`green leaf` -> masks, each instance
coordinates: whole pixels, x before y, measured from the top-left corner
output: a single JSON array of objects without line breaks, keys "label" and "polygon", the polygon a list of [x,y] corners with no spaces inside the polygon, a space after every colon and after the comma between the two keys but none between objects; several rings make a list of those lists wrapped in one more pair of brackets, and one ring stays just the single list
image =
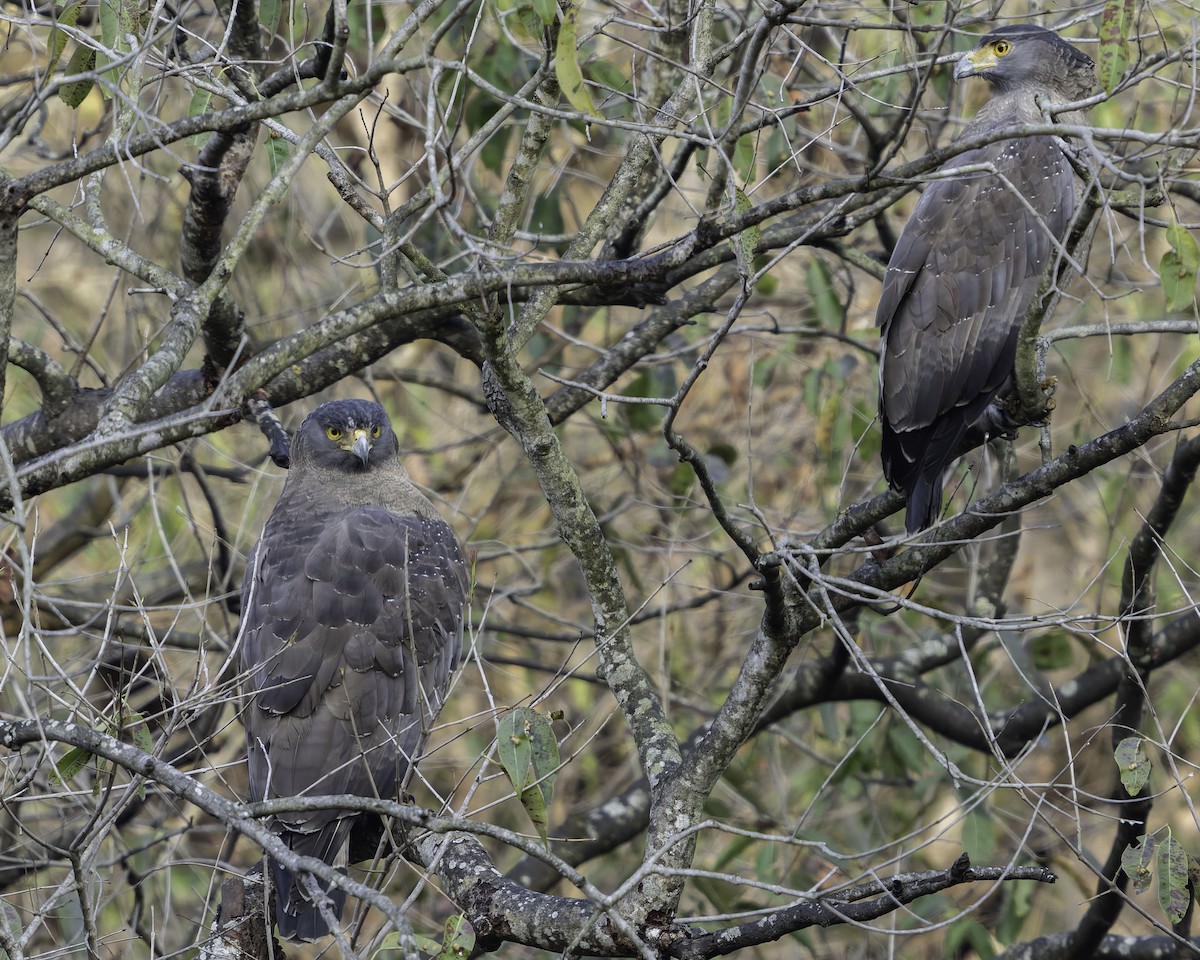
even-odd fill
[{"label": "green leaf", "polygon": [[[132,50],[130,36],[135,32],[137,25],[134,8],[131,0],[99,0],[98,11],[101,33],[101,43],[106,49],[114,51],[120,57]],[[113,95],[112,87],[119,82],[119,68],[105,69],[113,61],[106,51],[96,51],[95,67],[104,74],[108,82],[101,85],[102,96],[106,99],[111,99]]]},{"label": "green leaf", "polygon": [[1157,855],[1158,895],[1160,906],[1173,923],[1178,923],[1183,919],[1189,903],[1187,854],[1180,843],[1172,837],[1168,837],[1159,847]]},{"label": "green leaf", "polygon": [[1135,0],[1107,0],[1101,15],[1099,31],[1099,75],[1105,90],[1110,93],[1117,87],[1124,75],[1129,62],[1129,50],[1128,39],[1135,12]]},{"label": "green leaf", "polygon": [[465,915],[460,913],[448,917],[444,926],[441,952],[437,955],[437,960],[464,960],[472,954],[475,946],[475,934],[466,924]]},{"label": "green leaf", "polygon": [[1153,861],[1157,843],[1151,835],[1141,835],[1136,845],[1128,845],[1122,853],[1121,860],[1121,868],[1132,882],[1136,893],[1140,894],[1148,891],[1152,878],[1151,865]]},{"label": "green leaf", "polygon": [[549,26],[553,24],[557,16],[557,5],[556,0],[533,0],[532,5],[534,10],[544,25]]},{"label": "green leaf", "polygon": [[[282,5],[280,0],[259,0],[259,22],[266,31],[269,38],[274,38],[278,30],[280,16]],[[267,40],[268,46],[271,40]]]},{"label": "green leaf", "polygon": [[[500,720],[497,733],[497,756],[521,803],[543,842],[549,846],[548,829],[548,813],[559,763],[558,745],[548,719],[535,711],[523,708],[516,708]],[[530,776],[531,762],[534,775]]]},{"label": "green leaf", "polygon": [[[771,296],[777,291],[779,284],[778,278],[770,273],[763,273],[758,280],[756,287],[757,291],[764,296]],[[767,254],[759,254],[754,261],[754,272],[759,273],[772,260]]]},{"label": "green leaf", "polygon": [[1171,248],[1160,259],[1159,273],[1167,303],[1167,310],[1176,311],[1189,309],[1194,302],[1197,271],[1200,266],[1200,249],[1190,231],[1180,225],[1173,216],[1171,224],[1166,231],[1166,238]]},{"label": "green leaf", "polygon": [[791,147],[780,125],[776,124],[772,126],[767,138],[766,151],[766,158],[769,173],[773,173],[783,168],[791,162]]},{"label": "green leaf", "polygon": [[560,88],[568,101],[579,112],[589,115],[599,115],[584,83],[582,71],[579,63],[576,43],[577,21],[579,6],[572,4],[565,9],[556,47],[555,62],[556,74]]},{"label": "green leaf", "polygon": [[[419,952],[423,954],[437,955],[441,949],[441,945],[435,938],[419,933],[414,933],[414,942]],[[377,955],[386,951],[395,950],[400,947],[400,936],[398,932],[394,931],[386,935],[375,955]]]},{"label": "green leaf", "polygon": [[[208,110],[212,96],[210,91],[202,89],[196,89],[193,93],[188,107],[187,116],[192,117],[200,115]],[[193,146],[202,147],[212,135],[211,131],[192,135],[188,139],[188,143]]]},{"label": "green leaf", "polygon": [[561,762],[558,743],[548,718],[540,713],[533,712],[526,723],[531,744],[533,772],[537,787],[542,794],[547,809],[552,802],[554,785]]},{"label": "green leaf", "polygon": [[[71,108],[75,109],[85,100],[94,85],[94,81],[90,79],[82,79],[62,85],[58,91],[59,98]],[[96,51],[89,47],[77,46],[65,70],[68,76],[89,73],[95,68]]]},{"label": "green leaf", "polygon": [[[733,238],[734,248],[737,262],[742,275],[748,277],[752,274],[754,267],[755,254],[761,238],[761,228],[758,224],[746,228]],[[734,210],[739,216],[747,213],[752,209],[753,205],[747,195],[741,189],[735,189]]]},{"label": "green leaf", "polygon": [[1127,737],[1119,743],[1114,753],[1114,758],[1117,764],[1122,784],[1131,797],[1139,794],[1148,782],[1152,765],[1144,749],[1144,741],[1139,737]]},{"label": "green leaf", "polygon": [[556,187],[549,192],[540,194],[536,197],[529,215],[530,227],[532,231],[545,235],[560,235],[565,232],[566,227],[562,212],[562,193],[560,187]]},{"label": "green leaf", "polygon": [[986,862],[994,857],[997,843],[996,836],[997,831],[995,817],[984,807],[976,807],[967,814],[962,826],[962,840],[964,851],[970,855],[972,862]]},{"label": "green leaf", "polygon": [[525,788],[520,795],[521,803],[544,844],[549,848],[548,829],[548,811],[545,797],[537,785],[533,785]]},{"label": "green leaf", "polygon": [[749,135],[739,137],[734,149],[733,166],[743,183],[751,183],[756,173],[756,158],[755,138]]},{"label": "green leaf", "polygon": [[1027,648],[1034,664],[1039,670],[1046,671],[1072,666],[1075,661],[1074,650],[1070,637],[1062,630],[1052,630],[1041,634],[1031,640]]},{"label": "green leaf", "polygon": [[948,929],[942,948],[946,957],[966,956],[973,953],[983,960],[990,960],[996,955],[989,930],[977,920],[970,917],[964,917],[953,922]]},{"label": "green leaf", "polygon": [[133,710],[128,716],[127,721],[134,745],[146,753],[152,753],[154,748],[154,739],[142,713]]},{"label": "green leaf", "polygon": [[1003,908],[1000,918],[995,930],[997,940],[1002,944],[1011,944],[1018,938],[1025,923],[1031,912],[1035,889],[1038,885],[1035,881],[1022,880],[1014,882],[1006,883],[1004,888],[1007,895],[1004,899]]},{"label": "green leaf", "polygon": [[[655,405],[630,403],[619,405],[620,417],[631,430],[644,433],[651,433],[656,431],[661,421],[666,408]],[[622,396],[633,398],[647,398],[657,396],[654,379],[649,369],[642,369],[621,392]]]},{"label": "green leaf", "polygon": [[512,125],[506,125],[494,133],[482,147],[479,155],[484,167],[497,176],[503,176],[508,146],[513,130]]},{"label": "green leaf", "polygon": [[695,479],[694,472],[688,464],[680,463],[675,466],[668,481],[668,488],[672,496],[676,498],[684,498],[690,493]]},{"label": "green leaf", "polygon": [[592,80],[605,88],[615,91],[624,91],[630,89],[630,84],[628,79],[617,66],[603,59],[598,59],[588,63],[588,73]]},{"label": "green leaf", "polygon": [[[98,7],[98,14],[101,32],[101,43],[109,49],[113,49],[117,39],[120,19],[119,8],[121,0],[99,0]],[[107,54],[101,53],[97,62],[99,67],[105,66],[109,61]]]},{"label": "green leaf", "polygon": [[814,258],[809,263],[805,271],[806,286],[812,299],[810,310],[812,315],[822,327],[831,330],[836,330],[842,327],[845,314],[841,303],[837,296],[832,274],[822,259]]},{"label": "green leaf", "polygon": [[526,727],[526,709],[517,707],[499,721],[497,733],[497,755],[500,763],[518,796],[522,796],[524,790],[530,781],[529,770],[532,753],[532,746]]},{"label": "green leaf", "polygon": [[84,0],[76,0],[61,11],[56,18],[48,42],[48,50],[49,56],[45,69],[45,74],[48,78],[55,70],[69,37],[66,31],[60,28],[64,26],[75,27]]},{"label": "green leaf", "polygon": [[515,35],[531,43],[541,43],[544,36],[544,25],[530,3],[525,3],[517,8],[517,23],[520,28],[513,31]]},{"label": "green leaf", "polygon": [[91,752],[81,747],[74,747],[56,762],[52,778],[59,783],[64,785],[84,768],[93,757]]},{"label": "green leaf", "polygon": [[271,176],[275,176],[282,165],[286,162],[290,155],[290,144],[285,138],[275,133],[270,133],[266,144]]}]

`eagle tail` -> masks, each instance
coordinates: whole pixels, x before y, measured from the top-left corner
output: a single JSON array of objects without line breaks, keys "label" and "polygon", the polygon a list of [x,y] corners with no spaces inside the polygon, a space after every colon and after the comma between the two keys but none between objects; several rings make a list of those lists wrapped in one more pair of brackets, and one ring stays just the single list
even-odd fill
[{"label": "eagle tail", "polygon": [[906,491],[906,507],[905,526],[908,534],[914,534],[931,526],[937,518],[942,508],[943,484],[943,466],[939,465],[936,470],[922,470],[914,479],[911,488]]},{"label": "eagle tail", "polygon": [[[269,857],[272,884],[275,892],[275,921],[282,938],[294,941],[314,941],[330,933],[330,927],[309,891],[309,883],[314,884],[325,893],[330,902],[329,908],[335,918],[340,920],[347,893],[310,875],[305,879],[305,871],[296,872]],[[333,857],[322,856],[323,851],[330,851],[324,830],[315,834],[298,834],[285,832],[280,836],[294,852],[303,855],[316,856],[345,872],[345,846],[347,827],[341,821],[331,826],[334,830]]]},{"label": "eagle tail", "polygon": [[945,471],[953,457],[953,448],[936,442],[939,438],[930,435],[935,431],[928,429],[903,433],[893,430],[885,420],[884,424],[882,457],[885,475],[891,487],[905,492],[906,502],[905,528],[910,535],[930,527],[936,520],[942,508],[943,482]]}]

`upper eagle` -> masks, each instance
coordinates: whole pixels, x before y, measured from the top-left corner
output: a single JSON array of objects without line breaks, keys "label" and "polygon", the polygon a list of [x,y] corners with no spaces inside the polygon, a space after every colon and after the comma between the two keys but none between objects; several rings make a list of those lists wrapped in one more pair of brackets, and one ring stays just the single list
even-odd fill
[{"label": "upper eagle", "polygon": [[[879,405],[883,427],[882,464],[889,484],[907,494],[906,528],[911,533],[931,525],[941,509],[943,474],[1011,375],[1021,323],[1035,296],[1042,273],[1057,256],[1077,208],[1073,172],[1055,137],[1042,135],[999,140],[953,157],[926,187],[891,254],[877,311],[877,323],[882,329]],[[1092,60],[1050,30],[1030,25],[1011,25],[988,34],[955,66],[955,79],[979,75],[988,82],[992,97],[963,131],[968,137],[1042,121],[1042,104],[1064,104],[1087,97],[1095,83]],[[976,168],[957,175],[949,171],[969,167]]]}]

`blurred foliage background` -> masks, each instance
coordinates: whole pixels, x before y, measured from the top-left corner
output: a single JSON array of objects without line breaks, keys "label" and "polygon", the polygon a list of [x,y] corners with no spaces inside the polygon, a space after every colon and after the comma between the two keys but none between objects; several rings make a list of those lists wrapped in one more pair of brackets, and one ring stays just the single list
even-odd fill
[{"label": "blurred foliage background", "polygon": [[[136,744],[232,799],[246,796],[233,647],[242,567],[284,479],[242,404],[261,390],[288,427],[329,396],[374,396],[390,411],[408,465],[473,554],[475,581],[467,659],[412,789],[416,803],[538,838],[494,752],[497,723],[518,705],[548,716],[562,756],[549,817],[556,850],[572,864],[588,835],[586,878],[612,892],[645,866],[644,840],[597,815],[649,807],[637,744],[598,654],[591,578],[523,448],[488,409],[479,332],[499,317],[591,505],[629,608],[629,641],[676,736],[686,739],[722,709],[764,617],[756,570],[720,524],[698,474],[663,438],[666,403],[675,397],[673,430],[697,451],[729,520],[764,552],[809,546],[846,510],[880,496],[875,306],[884,263],[917,194],[884,174],[948,144],[986,95],[983,84],[953,85],[949,61],[998,21],[1052,25],[1097,60],[1103,81],[1087,122],[1108,132],[1075,144],[1108,197],[1079,256],[1086,265],[1043,328],[1056,404],[1048,429],[1025,428],[1009,454],[976,450],[947,481],[951,514],[1010,478],[1126,423],[1196,362],[1196,6],[1181,2],[680,3],[541,2],[333,3],[345,57],[326,77],[303,66],[330,49],[325,7],[290,2],[230,3],[90,0],[65,6],[8,0],[0,10],[0,172],[7,337],[34,353],[9,358],[3,401],[5,516],[0,720],[64,719]],[[753,956],[996,956],[1008,946],[1074,928],[1088,907],[1123,808],[1113,804],[1115,683],[1064,708],[1092,669],[1122,659],[1131,622],[1184,639],[1142,676],[1153,807],[1142,831],[1200,856],[1190,783],[1196,761],[1197,515],[1191,495],[1161,537],[1151,603],[1122,610],[1123,567],[1174,455],[1195,437],[1193,400],[1169,429],[1021,511],[1020,522],[965,543],[909,589],[800,637],[773,693],[793,689],[844,642],[940,698],[924,716],[872,692],[817,691],[752,736],[708,796],[677,918],[715,930],[874,878],[947,868],[964,850],[975,865],[1049,867],[1059,882],[988,881],[942,889],[868,922],[798,930]],[[189,956],[209,933],[223,878],[244,872],[262,852],[177,796],[88,754],[51,744],[0,755],[0,947],[11,956]],[[393,854],[364,874],[407,904],[414,930],[437,941],[456,909],[432,874]],[[998,730],[1028,703],[1066,714],[1006,759],[956,738],[953,706]],[[1163,938],[1173,929],[1159,891],[1181,883],[1156,862],[1148,889],[1127,889],[1112,932]],[[866,523],[827,560],[829,577],[847,577],[880,559]],[[305,333],[391,296],[370,341],[354,330],[314,344]],[[363,957],[400,955],[379,917],[360,909],[350,931]],[[221,212],[197,187],[212,157],[229,202]],[[506,843],[484,841],[500,871],[530,868]],[[224,255],[229,277],[207,300],[189,300]],[[170,373],[139,399],[133,381],[165,356]],[[177,349],[184,309],[199,303],[199,331]],[[216,221],[216,239],[188,234],[201,213]],[[223,330],[212,318],[220,296],[234,309]],[[134,395],[134,416],[102,419]],[[542,955],[510,943],[503,956]],[[279,369],[250,376],[263,356]]]}]

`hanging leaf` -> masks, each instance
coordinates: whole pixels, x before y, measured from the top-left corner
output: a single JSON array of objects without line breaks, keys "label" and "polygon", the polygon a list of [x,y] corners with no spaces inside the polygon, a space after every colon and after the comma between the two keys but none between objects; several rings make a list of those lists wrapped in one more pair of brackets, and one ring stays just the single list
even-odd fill
[{"label": "hanging leaf", "polygon": [[[499,721],[497,735],[497,756],[521,803],[543,842],[549,847],[548,826],[548,814],[560,760],[558,746],[548,718],[530,709],[516,708]],[[530,764],[534,770],[530,776]]]},{"label": "hanging leaf", "polygon": [[738,138],[734,151],[733,164],[735,170],[743,183],[749,183],[754,179],[757,168],[756,139],[749,135]]},{"label": "hanging leaf", "polygon": [[553,24],[557,15],[557,5],[556,0],[533,0],[532,5],[534,10],[544,25],[549,26]]},{"label": "hanging leaf", "polygon": [[536,782],[535,786],[540,790],[548,807],[552,801],[554,784],[561,763],[558,743],[548,718],[536,712],[530,716],[527,727],[531,743],[533,772]]},{"label": "hanging leaf", "polygon": [[[195,89],[189,104],[187,116],[192,117],[200,115],[208,110],[212,95],[210,91],[202,89]],[[212,136],[212,132],[204,132],[188,137],[188,143],[193,146],[202,147]]]},{"label": "hanging leaf", "polygon": [[[120,15],[119,11],[121,0],[99,0],[98,7],[98,16],[101,33],[101,42],[107,49],[114,49],[117,40],[120,22]],[[102,52],[97,62],[100,67],[106,66],[110,59],[107,54]]]},{"label": "hanging leaf", "polygon": [[532,747],[526,727],[526,709],[517,707],[499,721],[497,733],[497,755],[500,763],[518,796],[521,796],[530,779],[529,773],[532,751]]},{"label": "hanging leaf", "polygon": [[472,955],[476,943],[475,933],[466,923],[465,914],[460,913],[448,917],[444,925],[441,951],[437,955],[437,960],[455,960],[455,958],[466,958]]},{"label": "hanging leaf", "polygon": [[139,749],[146,753],[152,753],[154,748],[154,740],[144,716],[139,712],[133,711],[128,714],[126,722],[134,744]]},{"label": "hanging leaf", "polygon": [[540,44],[544,36],[544,25],[530,3],[524,3],[517,8],[516,28],[512,31],[517,37],[532,44]]},{"label": "hanging leaf", "polygon": [[1161,907],[1173,923],[1179,923],[1186,913],[1189,901],[1188,885],[1188,857],[1181,844],[1172,837],[1168,837],[1159,847],[1157,857],[1158,885],[1158,898]]},{"label": "hanging leaf", "polygon": [[266,143],[271,176],[275,176],[280,168],[290,155],[290,145],[286,138],[273,132],[269,136]]},{"label": "hanging leaf", "polygon": [[1129,61],[1129,35],[1134,16],[1134,0],[1107,0],[1101,15],[1099,31],[1099,74],[1104,89],[1110,93],[1117,87],[1124,75]]},{"label": "hanging leaf", "polygon": [[81,747],[74,747],[55,763],[55,768],[52,777],[58,783],[64,785],[84,768],[93,757],[91,752]]},{"label": "hanging leaf", "polygon": [[105,50],[111,50],[120,58],[132,50],[131,41],[138,25],[137,9],[130,0],[99,0],[98,13],[101,31],[101,43],[105,49],[96,52],[95,67],[106,76],[107,83],[101,85],[101,94],[106,99],[112,99],[113,89],[120,81],[120,74],[124,67],[106,69],[113,60]]},{"label": "hanging leaf", "polygon": [[555,62],[556,75],[563,94],[571,105],[579,112],[590,115],[597,115],[597,111],[584,82],[576,45],[577,19],[579,7],[573,4],[566,8],[560,28],[556,49]]},{"label": "hanging leaf", "polygon": [[[72,109],[78,108],[88,95],[94,85],[94,81],[90,79],[81,79],[64,85],[59,88],[58,93],[59,98]],[[90,73],[94,70],[96,58],[96,51],[89,47],[78,46],[73,53],[66,68],[66,72],[68,76]]]},{"label": "hanging leaf", "polygon": [[[747,278],[752,274],[754,267],[755,252],[761,239],[761,227],[757,225],[748,227],[733,238],[733,242],[736,259],[741,275]],[[748,213],[753,206],[747,195],[741,189],[735,189],[734,209],[739,216]]]},{"label": "hanging leaf", "polygon": [[280,0],[260,0],[258,9],[260,25],[266,30],[268,37],[273,39],[277,33],[282,5]]},{"label": "hanging leaf", "polygon": [[1136,893],[1140,894],[1148,891],[1152,878],[1151,865],[1153,861],[1156,845],[1152,836],[1142,834],[1136,845],[1132,844],[1127,846],[1121,855],[1121,865],[1122,869],[1132,882]]},{"label": "hanging leaf", "polygon": [[1200,249],[1190,231],[1179,224],[1176,218],[1172,216],[1172,222],[1165,232],[1170,248],[1160,260],[1159,272],[1169,312],[1189,309],[1194,302],[1197,271],[1200,266]]},{"label": "hanging leaf", "polygon": [[805,272],[806,287],[812,300],[810,311],[822,328],[830,330],[840,330],[844,323],[845,312],[842,304],[838,297],[832,274],[823,260],[819,257],[814,257],[807,266]]},{"label": "hanging leaf", "polygon": [[1119,743],[1114,753],[1122,784],[1131,797],[1139,794],[1148,782],[1151,770],[1151,761],[1145,752],[1143,739],[1139,737],[1127,737]]},{"label": "hanging leaf", "polygon": [[48,43],[48,51],[49,56],[45,69],[45,75],[48,77],[52,75],[69,38],[67,31],[60,28],[64,26],[74,27],[77,23],[83,0],[76,0],[61,11],[56,18]]},{"label": "hanging leaf", "polygon": [[533,785],[525,788],[520,795],[521,803],[544,844],[549,848],[548,827],[548,808],[545,797],[537,785]]}]

